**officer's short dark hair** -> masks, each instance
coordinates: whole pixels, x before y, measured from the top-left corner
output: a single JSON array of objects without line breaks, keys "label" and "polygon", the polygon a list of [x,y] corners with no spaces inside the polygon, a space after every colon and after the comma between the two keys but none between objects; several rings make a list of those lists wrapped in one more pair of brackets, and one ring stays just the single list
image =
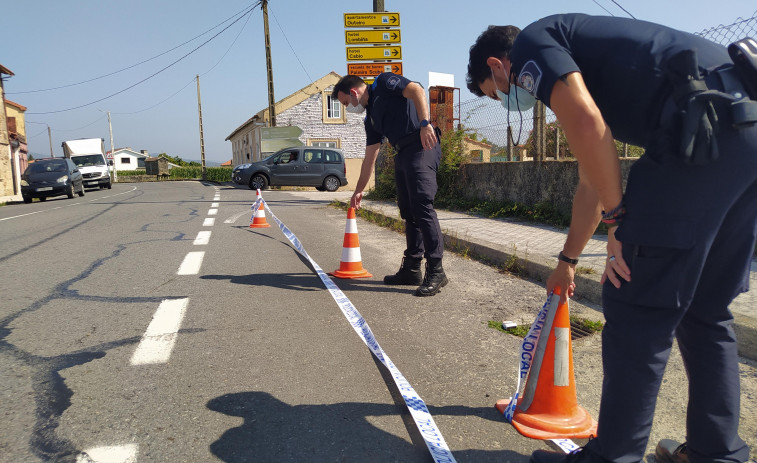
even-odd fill
[{"label": "officer's short dark hair", "polygon": [[505,58],[510,59],[510,54],[515,39],[521,30],[515,26],[498,26],[490,25],[477,39],[475,43],[470,47],[469,58],[468,71],[466,79],[468,89],[474,94],[478,96],[484,96],[479,87],[482,82],[491,76],[491,70],[485,61],[490,57]]},{"label": "officer's short dark hair", "polygon": [[362,84],[364,84],[364,80],[358,76],[354,75],[347,75],[342,77],[334,87],[332,94],[332,98],[337,99],[339,91],[348,95],[351,89],[358,87]]}]

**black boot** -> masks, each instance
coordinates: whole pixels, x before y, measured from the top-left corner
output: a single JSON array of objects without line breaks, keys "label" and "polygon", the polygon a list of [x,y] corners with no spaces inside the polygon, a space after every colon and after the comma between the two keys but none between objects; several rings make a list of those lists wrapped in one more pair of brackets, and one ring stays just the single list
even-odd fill
[{"label": "black boot", "polygon": [[384,277],[384,283],[390,285],[418,285],[422,282],[421,263],[422,259],[418,258],[404,257],[399,271],[393,275],[388,275]]},{"label": "black boot", "polygon": [[448,280],[442,266],[442,259],[427,259],[425,276],[422,283],[415,292],[415,296],[432,296],[439,292],[441,288],[447,284]]}]

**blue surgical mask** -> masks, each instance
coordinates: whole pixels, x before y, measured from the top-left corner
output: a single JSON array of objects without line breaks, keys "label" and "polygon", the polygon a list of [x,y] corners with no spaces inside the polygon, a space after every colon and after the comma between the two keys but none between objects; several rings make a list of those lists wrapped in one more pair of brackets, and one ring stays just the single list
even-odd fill
[{"label": "blue surgical mask", "polygon": [[498,89],[498,87],[492,71],[492,79],[496,88],[496,93],[503,107],[504,108],[510,111],[519,111],[523,112],[533,108],[536,102],[536,98],[524,89],[511,83],[508,95]]}]

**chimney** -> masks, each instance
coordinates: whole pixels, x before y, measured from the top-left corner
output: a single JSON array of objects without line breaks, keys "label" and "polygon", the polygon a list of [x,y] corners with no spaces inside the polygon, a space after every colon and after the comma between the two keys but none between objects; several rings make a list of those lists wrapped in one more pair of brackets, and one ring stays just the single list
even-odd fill
[{"label": "chimney", "polygon": [[144,155],[149,157],[149,155],[148,150],[140,150],[140,153]]}]

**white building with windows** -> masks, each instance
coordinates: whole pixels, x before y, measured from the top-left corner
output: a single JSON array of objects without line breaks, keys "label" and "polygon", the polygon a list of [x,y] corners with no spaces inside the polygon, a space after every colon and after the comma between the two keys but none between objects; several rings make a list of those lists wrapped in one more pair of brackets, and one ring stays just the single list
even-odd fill
[{"label": "white building with windows", "polygon": [[[138,152],[130,148],[119,148],[115,149],[112,157],[114,162],[114,167],[118,173],[118,171],[128,171],[132,170],[145,169],[145,159],[149,158],[148,150],[141,150]],[[108,151],[108,155],[110,155],[110,151]]]},{"label": "white building with windows", "polygon": [[[275,103],[276,121],[277,127],[288,126],[298,126],[303,132],[299,139],[307,146],[333,147],[342,149],[346,159],[361,159],[365,152],[365,132],[363,123],[364,115],[347,113],[339,102],[331,97],[334,85],[338,82],[341,76],[333,71],[305,87]],[[232,165],[238,165],[258,161],[267,155],[260,150],[256,128],[269,126],[269,111],[266,107],[237,128],[225,139],[232,143]],[[356,178],[349,181],[355,182]]]}]

